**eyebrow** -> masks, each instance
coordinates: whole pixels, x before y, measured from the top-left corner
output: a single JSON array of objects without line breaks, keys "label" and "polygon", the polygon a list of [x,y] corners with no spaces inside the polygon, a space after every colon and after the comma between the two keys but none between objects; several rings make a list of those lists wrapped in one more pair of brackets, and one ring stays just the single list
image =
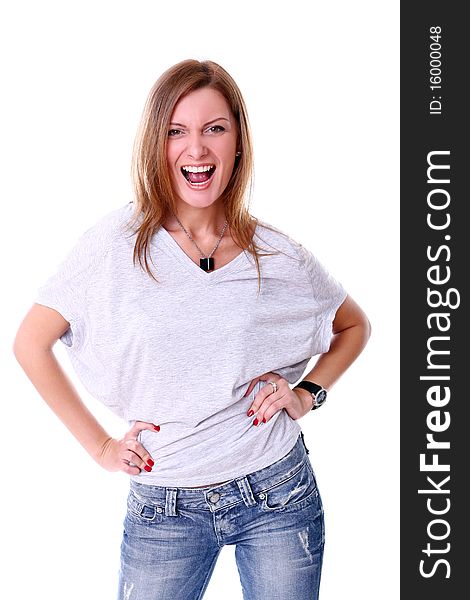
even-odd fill
[{"label": "eyebrow", "polygon": [[[212,120],[208,122],[203,125],[205,127],[208,125],[217,121],[224,120],[228,122],[230,122],[229,119],[223,117],[219,117],[217,118]],[[186,127],[185,125],[179,123],[171,122],[170,124],[171,126]]]}]

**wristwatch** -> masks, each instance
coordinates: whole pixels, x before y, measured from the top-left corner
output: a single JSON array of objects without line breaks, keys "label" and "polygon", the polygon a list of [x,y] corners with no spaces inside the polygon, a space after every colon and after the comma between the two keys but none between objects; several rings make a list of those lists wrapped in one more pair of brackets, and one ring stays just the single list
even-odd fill
[{"label": "wristwatch", "polygon": [[314,410],[318,408],[323,405],[326,400],[327,396],[327,390],[322,387],[322,386],[307,380],[303,380],[293,388],[300,388],[305,389],[311,393],[313,400],[313,405],[311,410]]}]

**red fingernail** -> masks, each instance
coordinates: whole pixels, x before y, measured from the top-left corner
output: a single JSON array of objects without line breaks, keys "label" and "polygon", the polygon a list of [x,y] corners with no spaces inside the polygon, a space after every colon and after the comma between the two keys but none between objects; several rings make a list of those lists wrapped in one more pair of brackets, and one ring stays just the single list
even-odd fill
[{"label": "red fingernail", "polygon": [[152,470],[152,468],[146,465],[144,468],[147,472],[151,472]]},{"label": "red fingernail", "polygon": [[154,429],[157,431],[160,431],[160,426],[156,425],[154,425]]},{"label": "red fingernail", "polygon": [[258,424],[258,420],[257,418],[253,421],[253,425],[257,426]]},{"label": "red fingernail", "polygon": [[247,417],[248,415],[249,417],[253,415],[255,413],[253,412],[255,411],[251,410],[247,413]]},{"label": "red fingernail", "polygon": [[151,467],[153,467],[155,463],[154,462],[152,459],[148,459],[147,462],[147,464]]},{"label": "red fingernail", "polygon": [[266,419],[264,418],[263,417],[262,423],[266,423]]}]

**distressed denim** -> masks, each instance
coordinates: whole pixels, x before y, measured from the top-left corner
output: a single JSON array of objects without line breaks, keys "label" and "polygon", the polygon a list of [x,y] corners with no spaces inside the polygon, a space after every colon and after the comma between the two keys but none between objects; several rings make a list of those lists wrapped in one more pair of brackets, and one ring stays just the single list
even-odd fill
[{"label": "distressed denim", "polygon": [[269,466],[219,485],[195,489],[179,487],[162,487],[130,482],[121,551],[118,600],[199,600],[203,597],[221,550],[226,545],[235,545],[235,556],[244,600],[314,600],[318,599],[325,536],[323,508],[314,473],[301,432],[294,446],[284,457]]}]

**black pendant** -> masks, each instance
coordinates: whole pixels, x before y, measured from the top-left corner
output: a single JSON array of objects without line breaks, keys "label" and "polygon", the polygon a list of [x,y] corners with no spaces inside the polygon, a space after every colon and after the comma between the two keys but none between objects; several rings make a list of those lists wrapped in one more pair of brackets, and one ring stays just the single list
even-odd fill
[{"label": "black pendant", "polygon": [[200,267],[207,272],[214,270],[214,259],[211,257],[207,257],[205,258],[201,258],[200,261]]}]

